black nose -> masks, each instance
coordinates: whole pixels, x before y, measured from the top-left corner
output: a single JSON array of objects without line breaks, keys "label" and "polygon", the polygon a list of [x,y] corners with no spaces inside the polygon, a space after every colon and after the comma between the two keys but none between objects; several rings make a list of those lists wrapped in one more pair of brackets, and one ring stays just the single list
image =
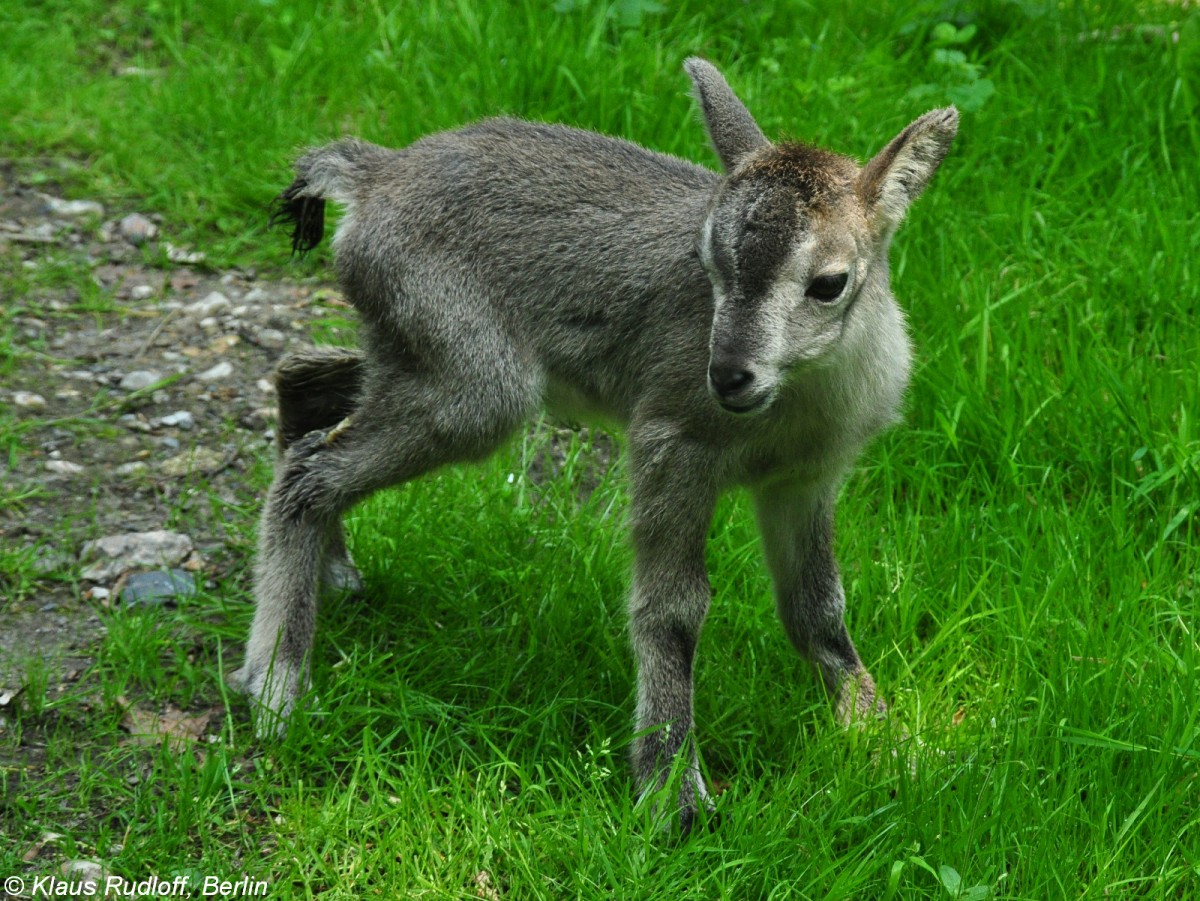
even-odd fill
[{"label": "black nose", "polygon": [[728,398],[748,386],[754,379],[753,373],[733,366],[711,364],[708,373],[710,382],[714,390],[723,398]]}]

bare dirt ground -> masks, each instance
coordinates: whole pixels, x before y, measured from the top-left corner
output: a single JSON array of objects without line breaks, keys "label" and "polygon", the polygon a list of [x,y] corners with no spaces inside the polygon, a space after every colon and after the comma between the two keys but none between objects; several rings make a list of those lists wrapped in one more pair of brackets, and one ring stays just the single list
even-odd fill
[{"label": "bare dirt ground", "polygon": [[0,264],[8,269],[0,283],[10,345],[0,380],[0,403],[17,421],[3,468],[0,502],[0,593],[0,698],[19,687],[22,671],[33,658],[55,678],[69,678],[86,666],[104,627],[97,611],[120,600],[121,573],[85,580],[84,542],[117,534],[165,530],[187,534],[195,551],[177,563],[201,582],[240,573],[271,457],[273,416],[272,368],[290,348],[311,342],[314,329],[324,341],[352,341],[353,323],[337,292],[312,280],[261,280],[254,271],[210,269],[201,252],[170,245],[170,224],[132,210],[61,201],[47,172],[0,161]]}]

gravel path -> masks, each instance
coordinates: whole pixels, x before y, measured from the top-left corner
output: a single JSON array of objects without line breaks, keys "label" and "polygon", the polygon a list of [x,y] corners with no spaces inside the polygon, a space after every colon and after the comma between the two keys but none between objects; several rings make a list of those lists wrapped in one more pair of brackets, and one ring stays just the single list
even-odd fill
[{"label": "gravel path", "polygon": [[[17,424],[16,452],[3,459],[3,490],[0,494],[0,562],[9,572],[0,573],[0,697],[18,687],[22,669],[33,656],[50,666],[50,678],[69,678],[85,666],[103,628],[96,609],[137,593],[129,574],[166,567],[195,582],[241,572],[270,458],[274,412],[270,372],[281,355],[318,335],[323,342],[352,342],[351,312],[335,291],[314,282],[260,280],[253,271],[210,269],[200,252],[171,245],[169,224],[134,210],[111,210],[94,201],[63,201],[37,175],[0,161],[0,299],[11,347],[0,359],[0,405]],[[143,599],[163,592],[152,585],[141,589]]]}]

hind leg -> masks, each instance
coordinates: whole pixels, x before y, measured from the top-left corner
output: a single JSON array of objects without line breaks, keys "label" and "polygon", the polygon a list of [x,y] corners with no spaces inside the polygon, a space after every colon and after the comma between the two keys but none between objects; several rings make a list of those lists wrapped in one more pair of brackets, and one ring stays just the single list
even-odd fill
[{"label": "hind leg", "polygon": [[259,734],[282,732],[283,721],[307,686],[309,659],[315,628],[317,592],[324,560],[336,549],[337,524],[344,510],[380,488],[400,483],[444,464],[486,456],[532,412],[538,400],[537,379],[493,346],[488,358],[460,352],[455,361],[440,359],[436,378],[375,360],[367,364],[361,399],[351,415],[332,428],[310,432],[290,443],[283,455],[262,515],[255,576],[256,609],[242,670],[234,677],[260,706]]},{"label": "hind leg", "polygon": [[[312,432],[332,429],[349,416],[361,400],[366,356],[359,349],[332,347],[314,347],[290,355],[281,361],[275,372],[275,383],[279,413],[277,439],[280,461],[284,459],[287,449],[297,440]],[[322,587],[333,592],[361,593],[363,587],[360,575],[347,549],[340,516],[328,525],[322,555],[320,583]]]}]

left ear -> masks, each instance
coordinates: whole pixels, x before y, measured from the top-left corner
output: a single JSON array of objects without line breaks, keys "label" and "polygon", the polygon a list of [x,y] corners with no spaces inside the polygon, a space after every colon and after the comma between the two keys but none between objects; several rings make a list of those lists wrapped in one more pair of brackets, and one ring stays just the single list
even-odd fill
[{"label": "left ear", "polygon": [[686,59],[684,66],[693,83],[710,138],[727,172],[732,172],[742,160],[769,143],[743,103],[734,93],[720,72],[711,64],[697,57]]},{"label": "left ear", "polygon": [[868,213],[884,232],[890,232],[900,224],[909,206],[922,192],[946,155],[957,132],[959,117],[957,109],[952,106],[928,112],[909,125],[868,163],[859,176],[858,191],[868,209]]}]

